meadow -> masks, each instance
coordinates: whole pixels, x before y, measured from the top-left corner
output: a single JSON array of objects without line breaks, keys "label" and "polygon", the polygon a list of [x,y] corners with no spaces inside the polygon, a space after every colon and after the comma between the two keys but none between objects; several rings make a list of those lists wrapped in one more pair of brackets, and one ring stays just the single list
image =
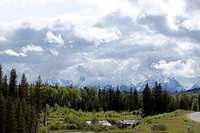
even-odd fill
[{"label": "meadow", "polygon": [[[200,124],[186,119],[186,114],[190,113],[193,111],[177,110],[173,112],[160,114],[143,118],[139,115],[137,111],[133,112],[117,112],[113,111],[99,112],[89,112],[77,111],[73,109],[65,107],[61,107],[57,106],[58,107],[50,107],[46,112],[47,121],[45,126],[43,120],[45,114],[44,113],[40,114],[41,116],[41,120],[39,130],[40,133],[62,133],[77,132],[75,133],[82,132],[95,132],[120,133],[199,133],[200,131]],[[87,122],[85,121],[92,120],[90,121],[105,120],[113,121],[120,120],[124,120],[124,119],[128,120],[132,120],[134,119],[139,121],[139,124],[133,127],[121,128],[117,127],[116,125],[108,126],[104,126],[96,124],[89,125],[85,123]]]}]

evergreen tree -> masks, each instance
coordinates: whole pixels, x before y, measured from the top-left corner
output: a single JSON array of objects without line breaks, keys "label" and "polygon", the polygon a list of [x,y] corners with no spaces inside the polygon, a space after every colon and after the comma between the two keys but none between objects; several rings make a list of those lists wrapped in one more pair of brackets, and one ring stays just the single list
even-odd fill
[{"label": "evergreen tree", "polygon": [[3,94],[6,99],[8,95],[8,85],[7,80],[7,76],[6,74],[3,78]]},{"label": "evergreen tree", "polygon": [[19,93],[20,99],[27,98],[28,92],[28,85],[25,74],[23,74],[21,80],[21,82],[19,86]]},{"label": "evergreen tree", "polygon": [[142,112],[144,114],[142,114],[144,117],[150,115],[151,113],[152,108],[151,101],[152,100],[151,95],[151,91],[147,83],[146,85],[143,92],[143,97]]},{"label": "evergreen tree", "polygon": [[37,112],[41,112],[42,110],[42,89],[41,91],[42,81],[40,76],[39,76],[36,82],[34,93],[34,99],[36,107]]},{"label": "evergreen tree", "polygon": [[138,101],[138,94],[137,89],[134,89],[134,102],[133,100],[134,104],[134,110],[137,110],[139,106]]},{"label": "evergreen tree", "polygon": [[162,112],[162,107],[161,109],[162,105],[162,89],[160,84],[157,84],[157,81],[154,87],[153,86],[152,97],[152,102],[153,108],[152,113],[154,114],[158,114]]},{"label": "evergreen tree", "polygon": [[18,104],[16,108],[16,115],[17,129],[17,133],[26,133],[26,132],[25,117],[24,116],[25,114],[23,113],[25,113],[23,109],[22,108],[22,102],[18,101]]},{"label": "evergreen tree", "polygon": [[3,77],[2,66],[0,64],[0,91],[3,92]]},{"label": "evergreen tree", "polygon": [[198,96],[198,105],[199,109],[198,109],[200,112],[200,93]]},{"label": "evergreen tree", "polygon": [[16,71],[13,67],[10,73],[9,87],[9,96],[15,96],[16,98],[18,91],[17,93],[17,89],[16,82],[17,82],[16,79],[17,81],[16,77],[17,79]]},{"label": "evergreen tree", "polygon": [[164,90],[162,97],[162,107],[161,105],[162,109],[161,107],[162,111],[160,112],[167,112],[169,101],[169,99],[168,94],[166,90]]}]

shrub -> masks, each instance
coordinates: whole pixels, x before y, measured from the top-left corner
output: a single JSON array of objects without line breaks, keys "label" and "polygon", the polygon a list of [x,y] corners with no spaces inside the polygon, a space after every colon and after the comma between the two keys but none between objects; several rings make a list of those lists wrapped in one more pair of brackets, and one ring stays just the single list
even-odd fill
[{"label": "shrub", "polygon": [[50,129],[53,130],[59,130],[64,129],[64,127],[63,123],[59,122],[55,122],[57,123],[51,123],[50,125]]},{"label": "shrub", "polygon": [[158,123],[157,124],[153,124],[153,126],[151,128],[152,131],[167,131],[167,129],[166,125]]},{"label": "shrub", "polygon": [[46,127],[42,125],[43,126],[40,126],[39,130],[38,128],[38,133],[48,133],[49,132],[47,127]]}]

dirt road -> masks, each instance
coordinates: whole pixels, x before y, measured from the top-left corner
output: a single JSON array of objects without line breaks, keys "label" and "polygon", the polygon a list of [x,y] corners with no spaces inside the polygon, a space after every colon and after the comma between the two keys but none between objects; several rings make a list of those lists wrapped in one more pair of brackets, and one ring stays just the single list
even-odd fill
[{"label": "dirt road", "polygon": [[191,113],[186,116],[187,118],[188,119],[189,119],[196,122],[200,122],[200,112],[193,112],[195,113]]}]

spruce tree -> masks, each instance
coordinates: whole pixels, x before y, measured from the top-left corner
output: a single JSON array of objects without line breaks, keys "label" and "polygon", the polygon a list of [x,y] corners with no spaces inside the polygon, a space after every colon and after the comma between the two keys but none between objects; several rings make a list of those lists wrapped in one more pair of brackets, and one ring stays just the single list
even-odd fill
[{"label": "spruce tree", "polygon": [[17,93],[17,88],[16,84],[17,80],[16,82],[17,78],[16,80],[17,76],[16,71],[13,67],[10,73],[9,87],[9,96],[15,96],[16,98],[18,91]]},{"label": "spruce tree", "polygon": [[6,99],[8,95],[8,87],[7,76],[6,74],[3,78],[3,94]]},{"label": "spruce tree", "polygon": [[0,91],[3,92],[3,77],[2,66],[0,64]]},{"label": "spruce tree", "polygon": [[162,112],[162,107],[161,109],[162,105],[162,89],[160,84],[157,84],[157,81],[154,87],[153,86],[152,97],[153,99],[152,100],[153,108],[152,113],[154,114],[158,114]]},{"label": "spruce tree", "polygon": [[41,93],[42,89],[41,91],[42,81],[40,76],[39,76],[36,82],[34,94],[34,99],[36,106],[36,108],[37,112],[41,112],[42,108],[42,91]]},{"label": "spruce tree", "polygon": [[28,93],[28,85],[26,77],[24,73],[23,74],[21,80],[21,82],[19,86],[19,93],[20,99],[24,99],[25,98],[26,100]]},{"label": "spruce tree", "polygon": [[147,116],[151,114],[152,107],[151,102],[152,98],[151,97],[151,91],[147,83],[146,85],[143,92],[143,98],[142,111],[143,115],[142,113],[143,117]]},{"label": "spruce tree", "polygon": [[134,89],[134,110],[137,110],[139,105],[138,102],[139,104],[138,100],[139,102],[138,98],[138,94],[137,89]]},{"label": "spruce tree", "polygon": [[199,109],[198,109],[200,112],[200,93],[198,96],[198,105]]}]

